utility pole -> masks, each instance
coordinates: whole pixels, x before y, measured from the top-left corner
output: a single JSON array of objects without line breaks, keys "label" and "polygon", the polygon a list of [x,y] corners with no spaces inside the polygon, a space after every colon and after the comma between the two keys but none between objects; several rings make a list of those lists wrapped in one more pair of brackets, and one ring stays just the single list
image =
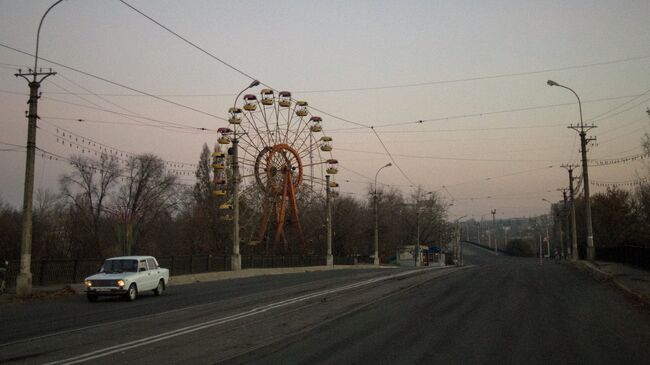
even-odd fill
[{"label": "utility pole", "polygon": [[575,261],[579,260],[579,254],[577,246],[577,234],[576,227],[575,206],[575,202],[573,180],[573,171],[575,166],[571,165],[561,165],[568,171],[569,177],[569,183],[570,205],[571,227],[571,250],[572,260]]},{"label": "utility pole", "polygon": [[548,258],[550,259],[551,257],[550,252],[550,242],[549,229],[549,225],[547,220],[546,229],[546,236],[547,250]]},{"label": "utility pole", "polygon": [[560,230],[559,234],[560,234],[561,257],[563,260],[566,256],[564,241],[565,237],[564,236],[566,231],[568,231],[567,219],[567,189],[563,188],[558,190],[563,193],[563,207],[562,212],[560,218]]},{"label": "utility pole", "polygon": [[540,232],[539,237],[539,262],[541,266],[543,262],[542,243],[542,235]]},{"label": "utility pole", "polygon": [[496,209],[492,209],[491,213],[493,217],[493,229],[495,233],[495,238],[494,242],[495,242],[494,248],[495,256],[499,255],[498,254],[498,244],[497,231],[495,221]]},{"label": "utility pole", "polygon": [[34,68],[25,73],[20,69],[15,76],[24,78],[28,83],[30,89],[28,117],[28,132],[26,150],[26,155],[23,208],[21,243],[21,257],[20,270],[17,276],[16,283],[16,295],[19,297],[25,297],[31,295],[32,289],[31,257],[32,241],[33,203],[34,173],[36,142],[36,131],[37,127],[39,90],[41,82],[48,77],[57,74],[50,69],[47,73],[38,68],[38,60],[40,37],[40,33],[44,19],[51,9],[63,1],[58,0],[49,7],[43,15],[40,20],[37,32]]},{"label": "utility pole", "polygon": [[593,261],[595,257],[595,250],[593,240],[592,220],[591,211],[590,192],[587,157],[587,146],[589,142],[597,140],[595,137],[591,137],[587,138],[587,131],[597,127],[593,124],[589,125],[584,125],[582,113],[581,101],[577,93],[572,89],[557,83],[549,79],[546,83],[550,86],[556,86],[564,88],[572,92],[578,100],[580,116],[580,125],[574,125],[572,124],[567,127],[574,130],[579,133],[581,141],[582,172],[583,177],[585,204],[586,225],[587,237],[587,258],[589,261]]},{"label": "utility pole", "polygon": [[42,81],[46,78],[57,73],[50,70],[47,72],[37,71],[35,67],[24,74],[21,69],[15,76],[24,78],[28,83],[30,89],[28,117],[28,129],[26,151],[26,156],[24,188],[23,211],[21,245],[21,256],[20,271],[17,278],[16,287],[16,293],[19,298],[31,295],[32,285],[31,262],[32,232],[33,209],[34,170],[35,160],[36,141],[38,110],[39,89]]},{"label": "utility pole", "polygon": [[333,266],[332,243],[331,208],[331,202],[330,195],[331,197],[330,188],[330,175],[326,175],[326,209],[327,213],[326,217],[327,235],[327,247],[326,266]]},{"label": "utility pole", "polygon": [[415,261],[415,267],[419,267],[420,265],[420,235],[420,213],[419,204],[416,205],[417,212],[416,216],[417,220],[416,224],[417,228],[417,235],[415,253],[414,257]]}]

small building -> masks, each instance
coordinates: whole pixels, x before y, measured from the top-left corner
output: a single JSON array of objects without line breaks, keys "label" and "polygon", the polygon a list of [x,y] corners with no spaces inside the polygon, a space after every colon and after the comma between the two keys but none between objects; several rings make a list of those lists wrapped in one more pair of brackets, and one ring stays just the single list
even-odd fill
[{"label": "small building", "polygon": [[[420,245],[418,258],[419,260],[419,266],[445,266],[445,254],[437,247],[429,247],[424,245]],[[416,245],[408,245],[397,249],[396,256],[396,264],[399,266],[408,267],[412,267],[416,266],[415,254],[416,250]]]}]

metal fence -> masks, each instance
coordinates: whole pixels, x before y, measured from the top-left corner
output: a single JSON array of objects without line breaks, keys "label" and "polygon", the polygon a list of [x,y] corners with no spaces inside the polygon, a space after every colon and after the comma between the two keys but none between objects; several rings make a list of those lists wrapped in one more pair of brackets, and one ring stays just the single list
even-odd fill
[{"label": "metal fence", "polygon": [[[98,271],[104,261],[100,259],[44,259],[42,260],[33,260],[31,266],[33,285],[40,286],[75,283],[80,282],[86,277]],[[179,256],[157,257],[160,266],[169,269],[171,276],[198,273],[224,271],[231,270],[230,255],[193,255],[191,256]],[[277,256],[255,255],[242,255],[242,269],[261,268],[304,267],[326,265],[326,258],[322,256]],[[7,269],[6,280],[8,287],[14,287],[20,264],[20,260],[11,260]],[[333,262],[337,265],[352,265],[355,261],[350,257],[335,257]]]},{"label": "metal fence", "polygon": [[650,270],[650,247],[636,246],[626,245],[628,246],[606,247],[595,247],[596,260],[610,261],[624,263]]}]

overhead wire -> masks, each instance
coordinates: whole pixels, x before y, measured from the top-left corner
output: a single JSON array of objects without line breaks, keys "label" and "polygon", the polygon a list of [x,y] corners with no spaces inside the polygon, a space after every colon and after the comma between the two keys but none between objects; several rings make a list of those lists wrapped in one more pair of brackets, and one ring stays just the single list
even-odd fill
[{"label": "overhead wire", "polygon": [[[227,121],[227,119],[208,112],[203,111],[193,107],[167,99],[155,95],[108,79],[70,66],[67,66],[58,62],[39,56],[39,59],[64,68],[84,75],[134,92],[148,96],[157,100],[183,108],[189,110],[224,121]],[[0,43],[0,47],[6,48],[31,57],[35,56],[30,53],[10,46],[2,43]]]}]

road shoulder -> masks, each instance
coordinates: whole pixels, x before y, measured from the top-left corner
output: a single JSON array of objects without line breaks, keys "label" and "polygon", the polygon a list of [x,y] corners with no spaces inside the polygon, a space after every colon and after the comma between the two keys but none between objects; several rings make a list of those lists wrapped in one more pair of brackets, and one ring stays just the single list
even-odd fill
[{"label": "road shoulder", "polygon": [[590,273],[595,279],[612,283],[615,287],[642,304],[645,308],[650,308],[650,272],[632,266],[619,263],[598,261],[592,262],[584,260],[574,262],[574,265],[579,269]]}]

